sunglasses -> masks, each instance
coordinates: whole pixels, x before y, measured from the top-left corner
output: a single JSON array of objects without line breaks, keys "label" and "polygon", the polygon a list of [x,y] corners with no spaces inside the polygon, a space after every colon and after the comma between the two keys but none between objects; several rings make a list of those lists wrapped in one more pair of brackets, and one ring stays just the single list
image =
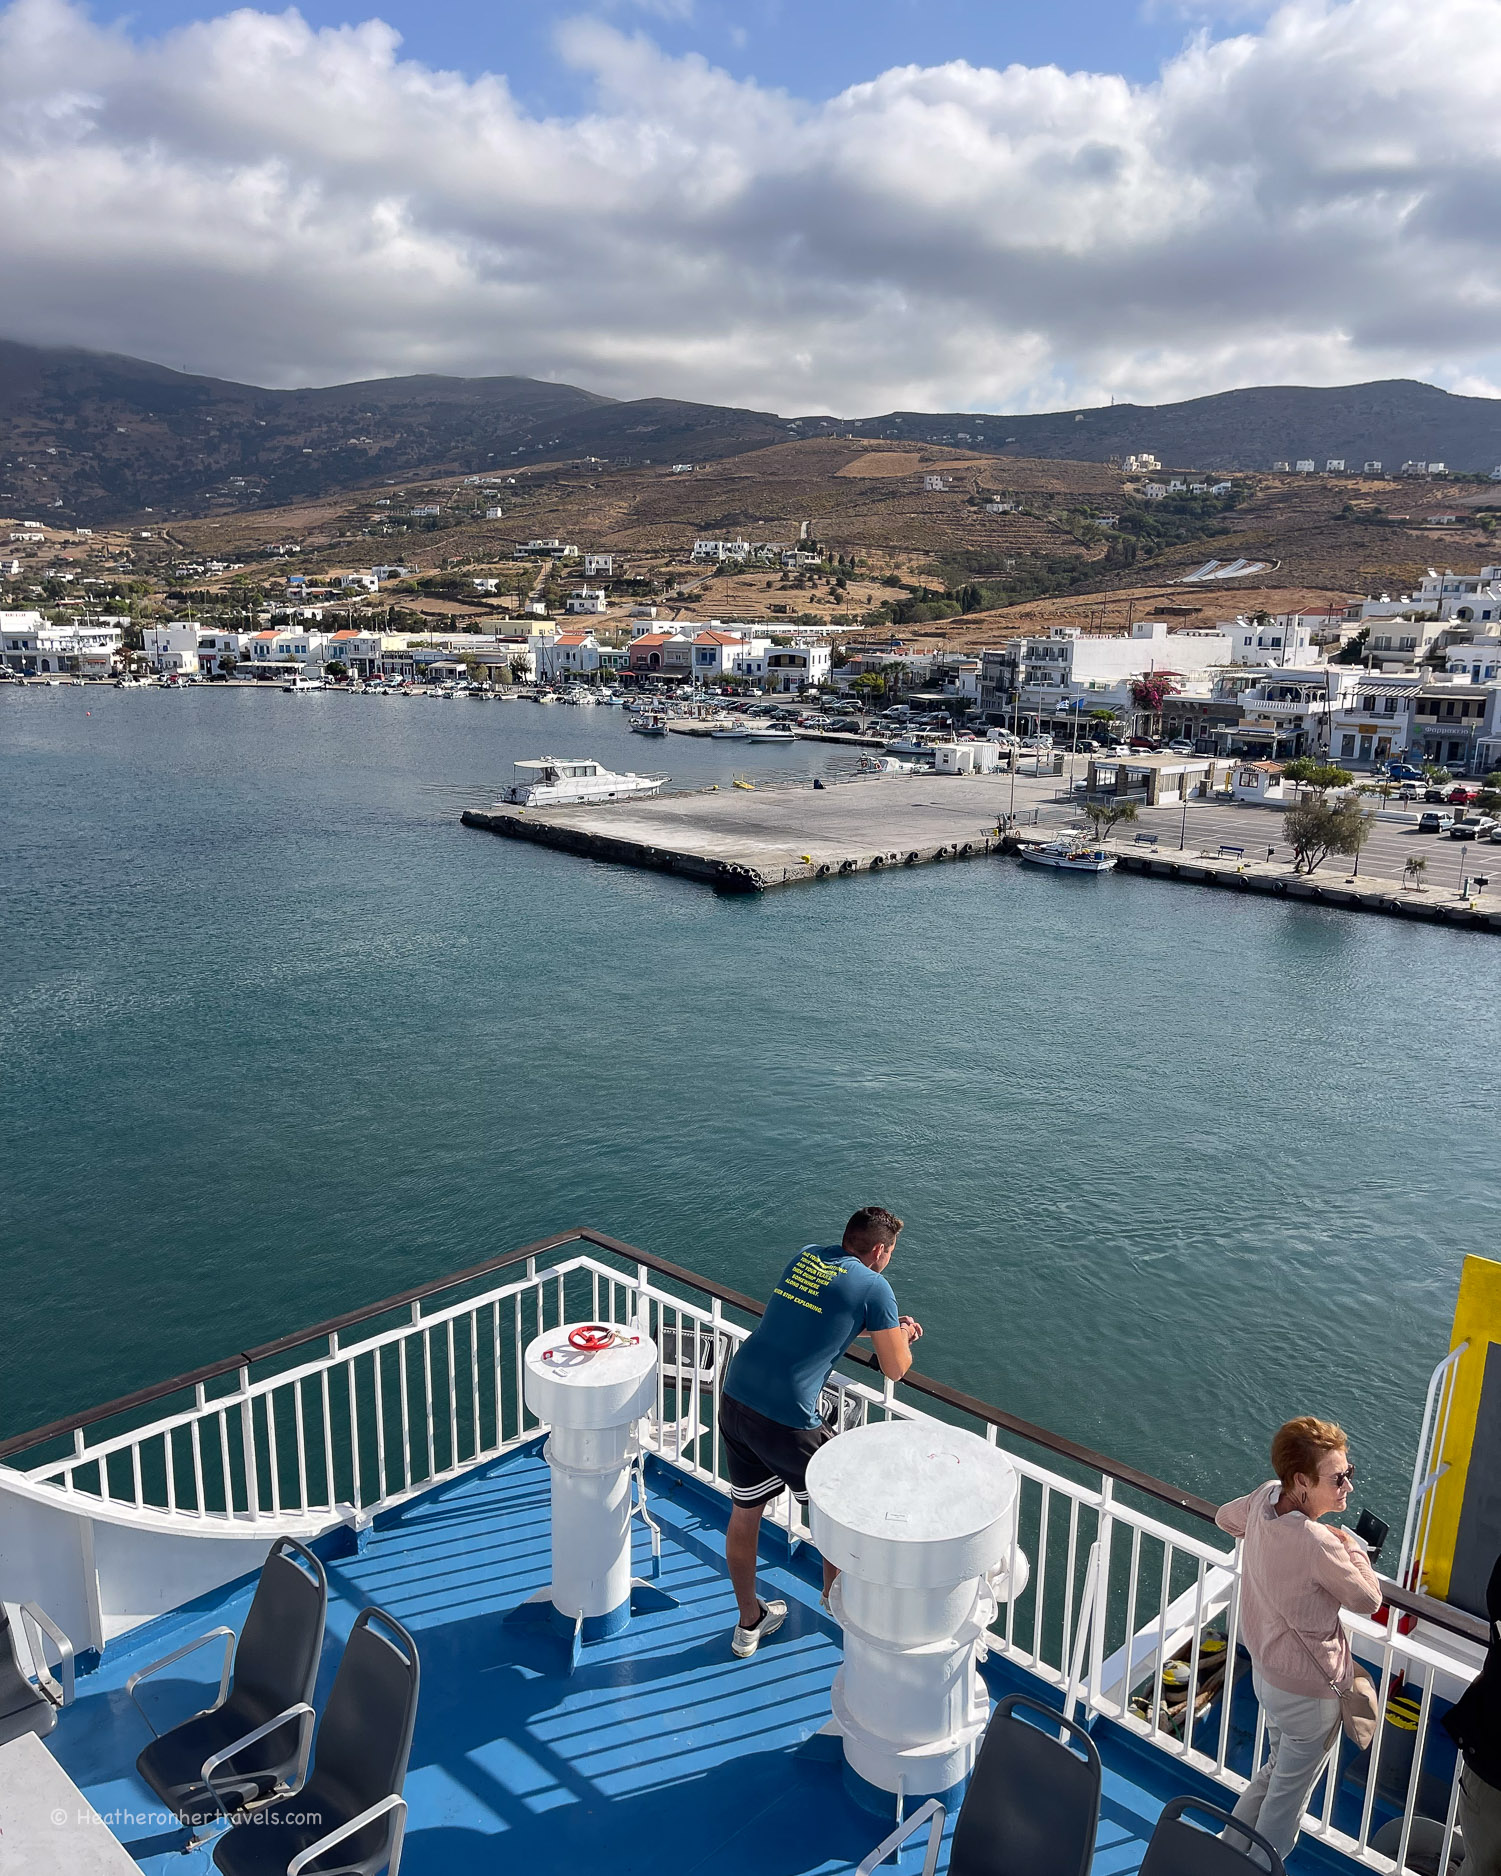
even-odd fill
[{"label": "sunglasses", "polygon": [[1343,1489],[1353,1484],[1355,1476],[1355,1469],[1352,1463],[1345,1469],[1338,1471],[1330,1476],[1329,1483],[1337,1489]]}]

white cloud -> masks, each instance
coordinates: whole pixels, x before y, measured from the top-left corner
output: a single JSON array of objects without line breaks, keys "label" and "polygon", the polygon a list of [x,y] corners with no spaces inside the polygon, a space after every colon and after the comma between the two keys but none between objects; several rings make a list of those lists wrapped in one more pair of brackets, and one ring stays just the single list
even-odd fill
[{"label": "white cloud", "polygon": [[1042,408],[1114,395],[1152,401],[1250,383],[1419,375],[1470,387],[1501,377],[1501,118],[1501,11],[1492,0],[1290,0],[1251,32],[1193,43],[1149,86],[1050,68],[902,67],[817,105],[757,86],[589,18],[563,29],[560,52],[595,84],[594,109],[574,122],[528,116],[497,76],[472,81],[402,58],[398,37],[380,22],[314,32],[296,15],[239,11],[142,44],[55,0],[19,0],[0,14],[0,332],[108,348],[266,383],[318,382],[415,370],[532,373],[623,395],[658,392],[795,411],[937,407]]}]

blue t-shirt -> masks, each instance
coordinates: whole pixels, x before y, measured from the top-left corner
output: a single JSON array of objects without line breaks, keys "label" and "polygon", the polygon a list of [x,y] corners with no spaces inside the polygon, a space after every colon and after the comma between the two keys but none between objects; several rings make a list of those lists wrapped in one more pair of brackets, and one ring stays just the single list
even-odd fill
[{"label": "blue t-shirt", "polygon": [[724,1383],[724,1393],[778,1424],[811,1429],[819,1425],[818,1400],[835,1364],[861,1332],[897,1328],[899,1319],[895,1296],[886,1279],[837,1246],[808,1245],[787,1266],[769,1300],[762,1320],[733,1358]]}]

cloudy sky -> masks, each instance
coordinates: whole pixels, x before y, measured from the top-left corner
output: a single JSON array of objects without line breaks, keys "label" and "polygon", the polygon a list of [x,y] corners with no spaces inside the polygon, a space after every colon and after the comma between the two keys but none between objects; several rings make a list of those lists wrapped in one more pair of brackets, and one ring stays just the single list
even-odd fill
[{"label": "cloudy sky", "polygon": [[894,407],[1040,409],[1124,399],[1152,402],[1263,382],[1337,383],[1402,374],[1495,396],[1501,378],[1501,0],[797,0],[403,0],[366,15],[329,0],[280,13],[147,0],[127,17],[58,0],[0,4],[0,336],[117,350],[194,370],[281,386],[419,371],[529,373],[624,396],[660,393],[802,413],[871,414]]}]

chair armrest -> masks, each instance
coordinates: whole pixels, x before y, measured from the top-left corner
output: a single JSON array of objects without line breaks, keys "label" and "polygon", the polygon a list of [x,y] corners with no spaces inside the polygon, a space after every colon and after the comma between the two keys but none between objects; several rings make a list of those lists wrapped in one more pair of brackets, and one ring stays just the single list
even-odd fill
[{"label": "chair armrest", "polygon": [[297,1703],[206,1759],[199,1773],[203,1782],[226,1816],[230,1814],[213,1780],[213,1772],[225,1762],[264,1738],[294,1718],[300,1720],[297,1767],[294,1780],[283,1795],[291,1795],[301,1790],[306,1777],[311,1745],[314,1710],[308,1703]]},{"label": "chair armrest", "polygon": [[224,1651],[218,1695],[209,1711],[217,1709],[227,1696],[236,1637],[233,1628],[221,1625],[134,1673],[127,1680],[125,1689],[155,1737],[161,1736],[134,1693],[140,1682],[189,1655],[216,1638],[224,1638]]},{"label": "chair armrest", "polygon": [[400,1794],[391,1794],[318,1840],[293,1858],[287,1867],[287,1876],[301,1876],[309,1864],[386,1813],[395,1810],[396,1816],[388,1865],[388,1876],[397,1876],[404,1833],[406,1802]]},{"label": "chair armrest", "polygon": [[923,1876],[933,1876],[936,1868],[946,1814],[942,1803],[934,1797],[923,1804],[859,1864],[856,1876],[871,1876],[875,1869],[931,1820],[928,1845],[923,1868]]},{"label": "chair armrest", "polygon": [[38,1604],[28,1602],[21,1605],[21,1615],[36,1633],[29,1638],[34,1660],[49,1698],[57,1684],[47,1670],[41,1639],[42,1633],[50,1638],[58,1649],[60,1670],[63,1678],[58,1704],[65,1706],[71,1704],[74,1698],[74,1650],[71,1641]]}]

